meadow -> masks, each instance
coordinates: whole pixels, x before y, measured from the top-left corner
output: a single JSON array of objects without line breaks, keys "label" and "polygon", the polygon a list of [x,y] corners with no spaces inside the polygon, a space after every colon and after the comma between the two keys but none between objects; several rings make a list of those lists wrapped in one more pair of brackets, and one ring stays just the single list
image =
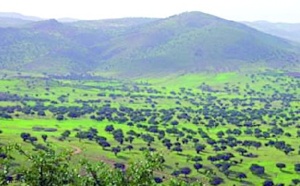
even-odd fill
[{"label": "meadow", "polygon": [[[146,150],[157,152],[162,154],[165,160],[164,172],[157,172],[157,176],[162,177],[166,182],[170,177],[174,176],[187,181],[201,180],[212,185],[264,185],[268,181],[275,184],[294,185],[300,184],[300,122],[300,79],[283,72],[263,71],[265,72],[202,74],[172,75],[161,78],[138,78],[131,80],[120,80],[95,76],[80,76],[76,75],[62,76],[54,76],[26,74],[9,72],[0,75],[0,141],[1,145],[13,144],[18,143],[27,151],[35,151],[50,145],[57,149],[69,149],[74,151],[74,161],[84,158],[97,162],[102,161],[112,165],[119,163],[126,164],[131,161],[141,158],[142,152]],[[20,165],[26,166],[21,157],[15,159]]]}]

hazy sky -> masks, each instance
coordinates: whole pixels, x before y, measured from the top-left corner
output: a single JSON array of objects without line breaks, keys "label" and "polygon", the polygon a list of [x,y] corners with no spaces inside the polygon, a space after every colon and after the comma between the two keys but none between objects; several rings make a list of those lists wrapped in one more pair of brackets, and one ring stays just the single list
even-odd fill
[{"label": "hazy sky", "polygon": [[100,19],[109,18],[132,17],[166,17],[183,12],[190,11],[200,11],[218,16],[224,18],[232,20],[242,21],[266,20],[274,22],[296,22],[300,23],[300,0],[0,0],[0,12],[14,12],[46,18],[58,18],[67,17],[83,19]]}]

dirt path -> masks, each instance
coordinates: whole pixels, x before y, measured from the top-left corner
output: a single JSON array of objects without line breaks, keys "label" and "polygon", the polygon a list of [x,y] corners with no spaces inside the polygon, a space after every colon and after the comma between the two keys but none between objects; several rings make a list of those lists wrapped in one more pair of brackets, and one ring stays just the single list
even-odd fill
[{"label": "dirt path", "polygon": [[[95,158],[99,161],[103,161],[103,162],[112,166],[114,166],[114,164],[118,161],[112,160],[104,156],[100,156],[100,157]],[[171,175],[161,171],[154,171],[155,176],[156,175],[165,177],[166,179],[170,179],[171,177]],[[127,162],[126,164],[125,162],[126,167],[128,166]]]},{"label": "dirt path", "polygon": [[[80,147],[72,145],[70,145],[68,146],[74,149],[74,150],[72,154],[75,155],[82,153],[82,149]],[[57,142],[59,142],[59,140],[58,139],[53,137],[52,139]]]},{"label": "dirt path", "polygon": [[[113,165],[117,162],[115,161],[110,159],[104,156],[99,156],[101,157],[97,157],[96,160],[98,160],[99,162],[99,160],[104,162],[105,163],[110,165],[111,166],[115,166]],[[82,149],[80,147],[72,145],[69,146],[72,147],[74,149],[73,154],[73,155],[77,155],[82,153]],[[163,176],[168,179],[168,178],[172,177],[170,175],[165,173],[161,171],[155,171],[155,174],[161,176]],[[128,166],[127,164],[126,166]]]},{"label": "dirt path", "polygon": [[76,155],[81,153],[82,151],[83,150],[76,146],[71,146],[74,150],[73,155]]}]

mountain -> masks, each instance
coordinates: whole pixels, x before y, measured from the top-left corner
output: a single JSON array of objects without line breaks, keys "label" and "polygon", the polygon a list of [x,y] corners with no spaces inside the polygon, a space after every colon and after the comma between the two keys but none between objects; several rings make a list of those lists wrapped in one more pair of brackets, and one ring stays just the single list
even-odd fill
[{"label": "mountain", "polygon": [[255,22],[242,22],[245,24],[258,30],[269,34],[287,39],[293,41],[300,42],[300,23],[273,23],[265,21],[257,21]]},{"label": "mountain", "polygon": [[39,21],[43,19],[41,19],[36,17],[30,16],[25,16],[21,14],[15,13],[6,13],[0,12],[0,27],[17,27],[24,26],[24,25],[35,21]]},{"label": "mountain", "polygon": [[4,69],[24,71],[44,72],[54,74],[95,72],[127,77],[177,73],[201,72],[206,71],[230,71],[242,69],[251,66],[273,68],[293,67],[299,65],[300,53],[299,44],[264,33],[240,23],[226,20],[210,15],[199,12],[187,12],[162,19],[140,18],[131,18],[88,21],[78,21],[67,23],[63,23],[53,19],[33,22],[17,28],[0,28],[0,69]]},{"label": "mountain", "polygon": [[0,12],[0,17],[10,18],[19,19],[30,21],[41,21],[42,19],[37,17],[31,16],[26,16],[18,13],[8,12]]},{"label": "mountain", "polygon": [[118,29],[122,28],[126,28],[135,26],[139,26],[155,21],[160,19],[154,18],[120,18],[119,19],[115,19],[95,20],[79,20],[75,22],[72,22],[68,25],[71,25],[77,27],[88,29],[97,29],[114,28]]},{"label": "mountain", "polygon": [[0,17],[0,27],[17,27],[24,26],[24,25],[29,23],[32,21],[19,19],[18,18],[14,18]]},{"label": "mountain", "polygon": [[276,67],[299,61],[299,47],[295,47],[292,43],[282,39],[265,34],[243,25],[235,22],[229,21],[210,15],[197,12],[189,12],[156,21],[133,30],[132,32],[113,40],[110,49],[101,55],[104,59],[101,64],[101,69],[108,69],[117,73],[120,72],[127,74],[137,73],[135,74],[153,73],[171,73],[181,71],[185,72],[196,71],[213,71],[236,70],[243,66],[249,65],[249,63],[260,62],[261,65],[264,61],[269,66]]}]

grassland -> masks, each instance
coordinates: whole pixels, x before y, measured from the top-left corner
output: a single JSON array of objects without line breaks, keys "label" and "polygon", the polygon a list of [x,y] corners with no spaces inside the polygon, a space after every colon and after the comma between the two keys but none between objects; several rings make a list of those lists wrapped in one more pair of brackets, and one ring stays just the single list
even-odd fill
[{"label": "grassland", "polygon": [[[266,180],[272,180],[277,183],[291,184],[292,180],[299,178],[299,174],[294,169],[294,165],[299,163],[300,155],[298,131],[300,126],[299,120],[300,94],[300,80],[281,72],[271,73],[241,74],[237,73],[203,74],[193,74],[160,78],[136,79],[132,81],[125,81],[109,79],[57,77],[37,76],[8,73],[0,79],[0,105],[1,111],[0,128],[3,132],[0,136],[1,145],[19,143],[26,150],[30,151],[34,148],[34,144],[50,144],[58,149],[65,148],[75,150],[74,161],[84,157],[93,161],[104,161],[110,164],[117,162],[127,163],[141,157],[141,147],[162,153],[165,159],[165,171],[157,174],[168,178],[173,171],[185,167],[191,167],[192,173],[187,177],[200,179],[208,179],[218,176],[224,180],[223,185],[261,185]],[[111,146],[107,148],[102,148],[96,139],[78,138],[78,132],[87,131],[91,128],[96,129],[98,136],[104,137]],[[106,132],[107,125],[113,125],[115,131],[120,128],[123,133],[124,143],[118,142],[112,132]],[[213,162],[208,158],[213,155],[229,153],[235,155],[228,161],[220,160]],[[249,169],[252,164],[258,164],[265,168],[265,173],[261,175],[252,174]],[[194,169],[192,159],[199,155],[202,159],[203,168],[198,172]],[[20,138],[21,133],[28,133],[32,136],[37,137],[37,141],[31,143]],[[262,144],[258,148],[245,146],[245,141],[254,141]],[[248,157],[236,151],[239,147],[256,156]],[[276,148],[269,141],[283,141],[287,144]],[[164,144],[162,139],[169,139],[173,145],[169,151]],[[197,155],[194,147],[200,144],[206,148]],[[226,163],[230,163],[229,176],[221,168]],[[241,181],[236,175],[240,172],[246,173],[247,177]],[[62,133],[67,130],[71,131],[71,135],[61,140]],[[121,147],[121,152],[116,155],[112,152],[112,147]],[[280,162],[286,164],[286,168],[280,170],[275,165]],[[134,137],[132,144],[125,140],[129,135]],[[230,147],[229,137],[235,138],[234,146]],[[180,146],[183,152],[176,152],[172,147]],[[47,142],[43,142],[42,134],[48,134]],[[143,135],[154,136],[153,140],[148,141]],[[48,132],[42,129],[55,128],[55,132]],[[133,131],[140,135],[136,136],[129,133]],[[207,140],[214,140],[215,144],[210,144]],[[127,150],[128,145],[132,145],[132,150]],[[58,115],[63,115],[63,119],[57,119]],[[245,130],[249,130],[253,133],[248,135]],[[172,121],[178,121],[178,124],[172,125]],[[154,128],[157,132],[150,131],[150,127]],[[77,116],[69,116],[72,111]],[[291,149],[287,154],[283,151],[287,149]],[[225,135],[218,136],[221,130]],[[20,158],[18,163],[24,164]],[[168,115],[170,119],[163,119]],[[185,138],[188,142],[182,143]],[[261,132],[255,133],[259,128]],[[168,131],[175,130],[173,134]],[[41,111],[45,113],[39,115]]]}]

